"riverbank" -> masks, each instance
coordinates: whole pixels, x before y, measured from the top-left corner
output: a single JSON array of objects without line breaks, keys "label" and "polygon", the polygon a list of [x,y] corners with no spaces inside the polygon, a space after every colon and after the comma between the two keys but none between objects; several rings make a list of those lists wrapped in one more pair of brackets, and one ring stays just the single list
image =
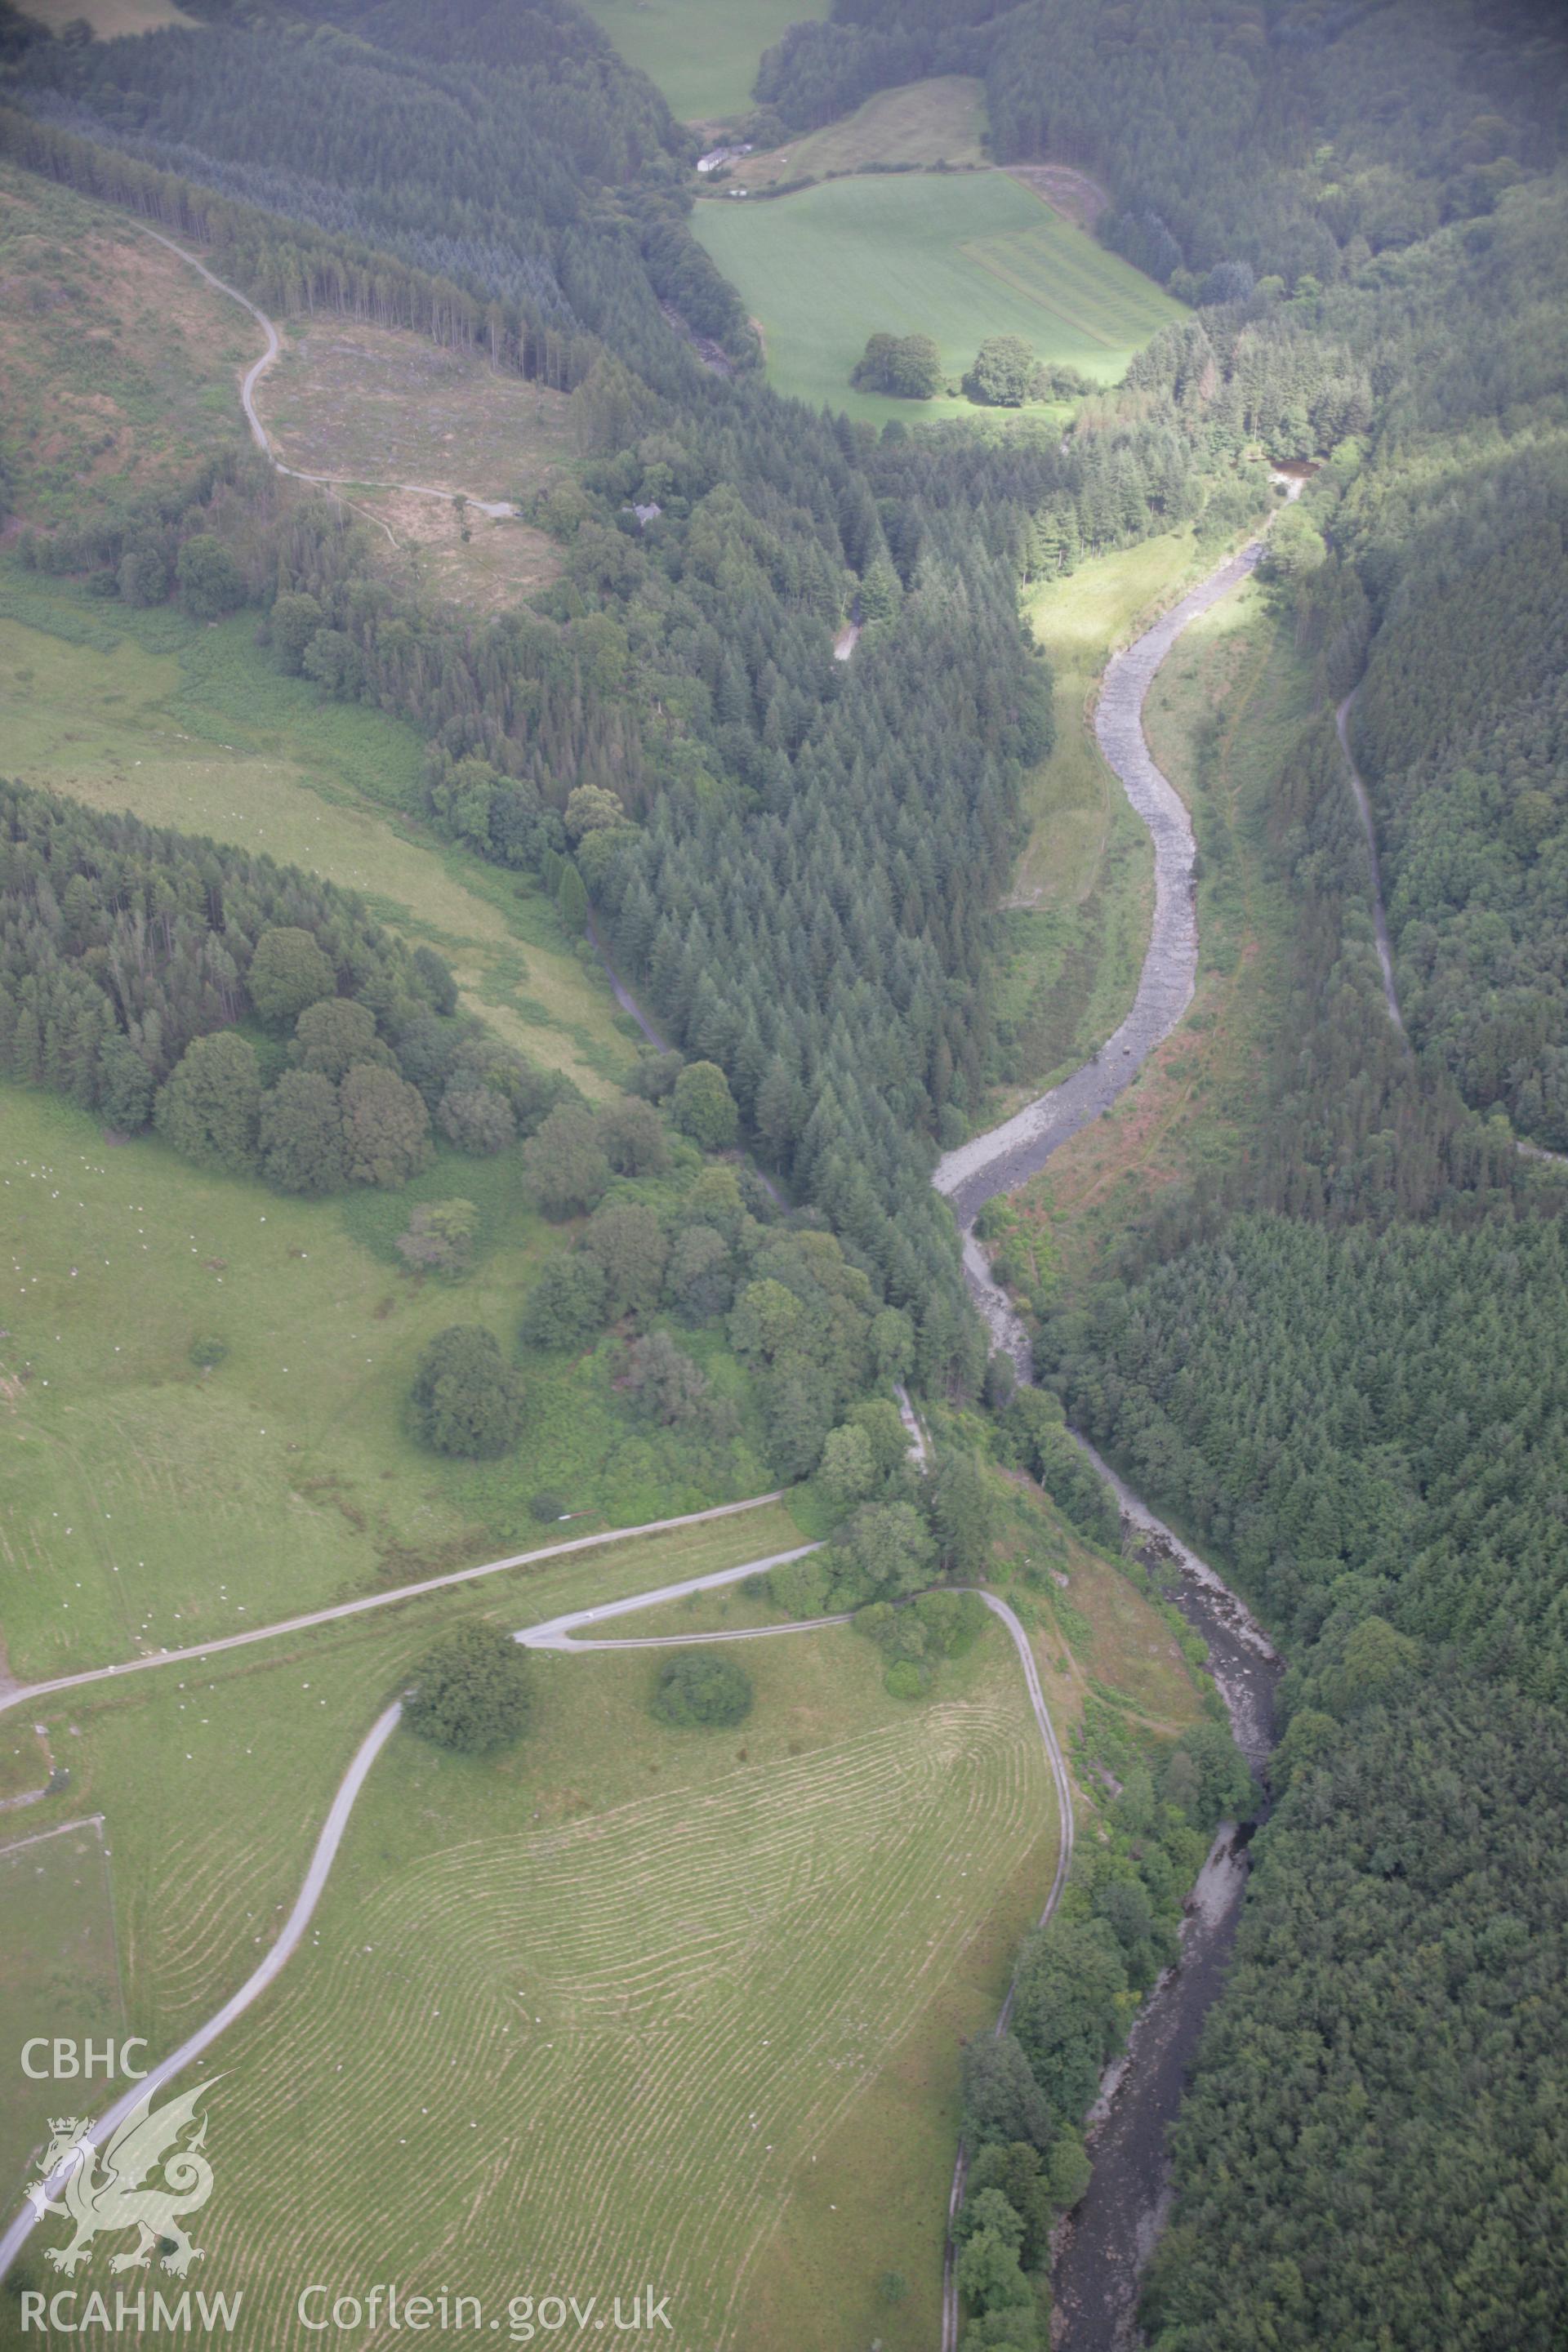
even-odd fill
[{"label": "riverbank", "polygon": [[[944,1156],[931,1181],[952,1202],[963,1233],[965,1277],[996,1349],[1011,1357],[1023,1381],[1033,1378],[1029,1334],[993,1276],[972,1227],[981,1206],[1035,1177],[1061,1146],[1113,1105],[1191,1005],[1197,972],[1196,845],[1186,804],[1155,761],[1143,731],[1143,702],[1161,667],[1185,628],[1249,578],[1264,551],[1259,538],[1217,569],[1107,667],[1096,716],[1096,738],[1154,845],[1155,898],[1150,940],[1131,1010],[1109,1041],[1067,1079],[997,1127]],[[1145,2000],[1125,2050],[1108,2074],[1091,2121],[1089,2187],[1058,2231],[1053,2263],[1055,2352],[1126,2352],[1135,2340],[1139,2278],[1163,2229],[1171,2197],[1166,2140],[1209,2008],[1219,1993],[1233,1947],[1247,1876],[1247,1832],[1224,1823],[1188,1903],[1179,1958]],[[1275,1738],[1275,1694],[1282,1667],[1270,1643],[1238,1596],[1080,1438],[1078,1442],[1119,1499],[1124,1544],[1154,1569],[1186,1622],[1201,1635],[1237,1741],[1256,1770],[1265,1766]],[[944,2312],[944,2348],[956,2342],[956,2304]],[[966,2156],[960,2149],[952,2203],[959,2203]]]}]

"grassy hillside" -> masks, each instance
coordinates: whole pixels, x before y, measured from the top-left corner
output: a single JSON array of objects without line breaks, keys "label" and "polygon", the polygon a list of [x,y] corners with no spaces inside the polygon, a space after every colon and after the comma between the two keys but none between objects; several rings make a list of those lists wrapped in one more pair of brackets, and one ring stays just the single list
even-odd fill
[{"label": "grassy hillside", "polygon": [[743,158],[720,185],[755,189],[803,177],[821,179],[878,164],[979,164],[984,162],[984,94],[983,82],[966,76],[938,77],[876,93],[851,115],[803,136],[775,152]]},{"label": "grassy hillside", "polygon": [[588,14],[596,19],[629,63],[648,75],[663,93],[678,120],[699,121],[718,121],[746,111],[762,55],[793,22],[826,16],[826,0],[583,0]]},{"label": "grassy hillside", "polygon": [[58,33],[69,24],[85,20],[100,38],[107,39],[150,31],[169,25],[191,26],[198,21],[175,5],[175,0],[19,0],[20,11]]},{"label": "grassy hillside", "polygon": [[1100,383],[1118,381],[1132,353],[1165,321],[1183,314],[1171,298],[1004,173],[879,176],[838,181],[767,203],[720,198],[697,207],[694,228],[763,327],[770,379],[784,392],[879,421],[898,415],[909,422],[972,409],[963,402],[908,403],[850,391],[849,375],[871,332],[926,333],[935,338],[951,375],[962,374],[984,336],[1018,334],[1042,357],[1073,365]]},{"label": "grassy hillside", "polygon": [[[543,1264],[571,1238],[522,1206],[509,1165],[440,1152],[433,1168],[402,1192],[310,1203],[190,1167],[153,1138],[110,1147],[89,1118],[39,1093],[0,1089],[0,1267],[9,1286],[0,1345],[0,1558],[8,1590],[5,1627],[13,1672],[33,1677],[190,1642],[542,1541],[528,1503],[547,1488],[595,1524],[629,1524],[763,1490],[770,1485],[747,1431],[720,1456],[696,1438],[635,1423],[616,1391],[613,1339],[574,1359],[520,1356],[530,1387],[522,1444],[498,1464],[444,1461],[408,1434],[405,1403],[425,1341],[454,1320],[486,1323],[512,1355],[522,1298]],[[416,1279],[393,1246],[416,1203],[457,1196],[475,1201],[484,1221],[477,1269],[458,1285]],[[743,1385],[716,1334],[694,1342],[715,1385],[745,1402]],[[189,1360],[195,1341],[220,1339],[226,1360],[205,1375]]]},{"label": "grassy hillside", "polygon": [[216,626],[189,622],[172,606],[148,612],[95,602],[73,588],[10,567],[0,572],[0,679],[7,707],[5,768],[21,780],[160,823],[265,850],[365,895],[405,935],[436,945],[455,969],[470,1006],[537,1062],[563,1070],[588,1095],[605,1096],[633,1057],[606,984],[574,951],[549,900],[517,879],[433,841],[416,821],[424,750],[414,729],[366,707],[323,703],[309,681],[285,677],[253,644],[254,618],[241,615]]},{"label": "grassy hillside", "polygon": [[121,215],[9,165],[0,165],[0,368],[6,389],[0,431],[15,478],[15,511],[41,528],[80,512],[89,501],[119,498],[190,473],[203,456],[247,440],[237,398],[237,371],[261,350],[256,323]]},{"label": "grassy hillside", "polygon": [[[61,2106],[61,2086],[51,2080],[34,2080],[22,2071],[21,2052],[27,2040],[42,2032],[67,2039],[119,2040],[127,2029],[115,1938],[109,1861],[100,1824],[81,1819],[82,1810],[69,1790],[49,1803],[0,1814],[0,1909],[7,1927],[0,1957],[0,2031],[9,2061],[0,2076],[0,2179],[10,2205],[18,2153],[32,2145]],[[11,1743],[11,1717],[0,1737]],[[68,1738],[64,1744],[74,1754],[80,1743]]]}]

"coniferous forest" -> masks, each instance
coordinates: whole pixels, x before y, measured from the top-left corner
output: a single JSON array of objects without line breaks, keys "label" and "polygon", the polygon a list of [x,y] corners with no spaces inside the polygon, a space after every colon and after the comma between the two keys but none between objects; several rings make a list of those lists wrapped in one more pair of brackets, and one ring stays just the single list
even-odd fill
[{"label": "coniferous forest", "polygon": [[[1237,1948],[1174,2131],[1174,2215],[1148,2276],[1144,2321],[1157,2352],[1546,2352],[1568,2340],[1568,33],[1547,0],[838,0],[762,58],[752,129],[776,143],[928,74],[983,79],[995,160],[1070,163],[1104,187],[1100,238],[1187,306],[1110,388],[1046,421],[864,425],[776,396],[746,310],[689,227],[697,137],[571,0],[201,0],[202,24],[115,43],[53,39],[0,4],[0,155],[179,234],[268,310],[391,322],[568,394],[581,466],[529,508],[562,557],[553,584],[490,618],[388,587],[353,513],[241,458],[19,542],[21,560],[136,605],[176,598],[197,619],[247,608],[277,667],[419,728],[435,832],[551,889],[569,925],[594,924],[736,1132],[804,1206],[784,1239],[727,1192],[649,1243],[693,1324],[722,1316],[771,1400],[781,1476],[900,1448],[885,1419],[833,1423],[873,1371],[912,1377],[1106,1538],[1106,1498],[1068,1454],[1054,1402],[1233,1577],[1283,1652],[1283,1735]],[[1037,1320],[1037,1397],[984,1424],[995,1387],[932,1163],[981,1125],[996,1049],[996,915],[1023,839],[1025,782],[1052,745],[1051,681],[1019,594],[1183,523],[1215,559],[1275,507],[1268,462],[1313,469],[1269,540],[1267,593],[1313,690],[1256,829],[1281,920],[1282,1000],[1222,1180],[1163,1192]],[[598,1166],[635,1146],[460,1016],[441,960],[391,939],[363,905],[289,868],[0,786],[0,1067],[191,1154],[302,1192],[403,1181],[439,1134],[542,1169],[567,1128]],[[1237,1787],[1232,1757],[1197,1737],[1167,1787],[1130,1780],[1080,1880],[1094,1914],[1026,1947],[1016,2032],[966,2068],[973,2173],[968,2352],[1038,2343],[1035,2305],[1011,2283],[1084,2185],[1075,2129],[1128,2005],[1164,1964],[1180,1882]],[[987,1522],[967,1456],[902,1527],[869,1519],[789,1587],[801,1614],[868,1601],[898,1673],[898,1601]],[[540,1287],[534,1343],[563,1345],[613,1312],[616,1237],[600,1234]],[[1376,824],[1402,1026],[1384,1008],[1363,838],[1335,724],[1340,709]]]}]

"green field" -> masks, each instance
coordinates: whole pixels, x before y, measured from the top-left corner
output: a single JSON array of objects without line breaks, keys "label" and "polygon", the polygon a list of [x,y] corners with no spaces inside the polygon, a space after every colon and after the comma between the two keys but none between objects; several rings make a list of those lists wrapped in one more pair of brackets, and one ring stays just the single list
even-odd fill
[{"label": "green field", "polygon": [[[609,1336],[579,1359],[518,1355],[531,1387],[523,1437],[516,1453],[490,1465],[444,1461],[408,1434],[405,1408],[419,1349],[455,1319],[486,1323],[512,1354],[521,1301],[544,1262],[571,1238],[522,1206],[509,1163],[443,1153],[406,1191],[306,1202],[188,1166],[152,1137],[110,1148],[93,1121],[47,1095],[0,1087],[0,1273],[6,1285],[0,1363],[0,1569],[7,1587],[5,1630],[13,1671],[31,1678],[191,1642],[545,1541],[527,1505],[543,1488],[613,1528],[767,1490],[751,1421],[721,1455],[693,1434],[636,1423],[616,1391],[616,1342]],[[462,1195],[479,1205],[484,1223],[476,1270],[456,1286],[411,1277],[392,1246],[417,1201]],[[744,1381],[715,1334],[689,1336],[716,1387],[751,1412]],[[205,1377],[189,1360],[194,1340],[221,1339],[228,1355]]]},{"label": "green field", "polygon": [[[30,1806],[0,1817],[0,1916],[6,1923],[0,1951],[0,2183],[7,2214],[19,2197],[24,2159],[51,2116],[73,2105],[88,2113],[103,2098],[102,2074],[91,2084],[34,2080],[22,2070],[21,2049],[35,2036],[118,2041],[126,2030],[103,1834],[68,1796],[47,1807]],[[57,1811],[78,1826],[52,1827]],[[34,2053],[31,2063],[48,2066],[48,2053]]]},{"label": "green field", "polygon": [[[748,1652],[758,1705],[740,1734],[671,1735],[645,1713],[652,1662],[636,1657],[542,1661],[539,1731],[513,1763],[470,1767],[400,1738],[372,1780],[310,1958],[225,2053],[226,2166],[242,2190],[213,2221],[207,2271],[252,2281],[266,2316],[254,2343],[286,2343],[298,2264],[322,2280],[395,2268],[415,2292],[450,2283],[460,2242],[464,2287],[491,2302],[521,2289],[630,2295],[649,2279],[668,2294],[681,2343],[841,2347],[847,2327],[869,2338],[879,2273],[899,2266],[921,2284],[883,2341],[910,2347],[931,2336],[942,2223],[924,2147],[891,2147],[875,2181],[812,2160],[984,1934],[986,1965],[972,1990],[972,2029],[1000,1991],[998,1910],[1016,1931],[1048,1882],[1055,1843],[1047,1775],[1009,1646],[986,1641],[940,1700],[911,1710],[883,1696],[877,1654],[847,1630]],[[859,2251],[832,2313],[747,2314],[748,2274],[789,2192],[822,2210],[856,2203]],[[299,2171],[347,2190],[316,2207],[301,2247]],[[483,2198],[483,2236],[465,2225]]]},{"label": "green field", "polygon": [[984,414],[962,401],[901,402],[850,392],[849,375],[871,332],[930,333],[955,379],[988,334],[1017,333],[1042,357],[1070,364],[1101,383],[1118,381],[1131,357],[1160,326],[1184,314],[1172,298],[1004,173],[904,174],[840,180],[773,201],[715,198],[695,209],[693,227],[763,327],[771,381],[784,393],[873,420]]},{"label": "green field", "polygon": [[580,961],[546,898],[481,861],[434,842],[417,822],[424,747],[415,729],[363,706],[325,703],[307,680],[284,677],[255,646],[253,617],[200,626],[168,606],[146,613],[87,598],[80,591],[7,565],[0,569],[0,697],[6,706],[5,772],[101,806],[267,852],[363,894],[385,920],[439,949],[456,971],[470,1006],[535,1062],[563,1070],[587,1094],[605,1097],[633,1058],[604,975]]},{"label": "green field", "polygon": [[[913,2352],[932,2339],[962,2040],[993,2015],[1018,1938],[1049,1885],[1058,1827],[1014,1649],[994,1627],[913,1706],[887,1697],[877,1652],[847,1629],[748,1647],[757,1704],[736,1732],[672,1734],[646,1713],[651,1656],[539,1656],[535,1723],[521,1748],[493,1760],[459,1761],[399,1733],[368,1782],[309,1938],[273,1992],[214,2051],[209,2146],[219,2184],[198,2232],[205,2286],[246,2291],[247,2347],[294,2346],[293,2295],[310,2279],[498,2295],[669,2290],[681,2340],[752,2352],[833,2352],[879,2336],[887,2352]],[[211,2011],[252,1966],[293,1894],[331,1790],[365,1727],[439,1627],[472,1614],[508,1627],[788,1546],[794,1526],[778,1505],[696,1530],[623,1544],[254,1650],[44,1702],[39,1718],[73,1766],[72,1809],[105,1812],[130,2027],[162,2052]],[[1157,1747],[1197,1713],[1197,1695],[1172,1634],[1116,1566],[1079,1546],[1025,1486],[1007,1487],[997,1572],[1048,1559],[1061,1575],[1013,1595],[1032,1625],[1047,1698],[1065,1736],[1096,1691],[1116,1691],[1137,1739]],[[13,1979],[16,2015],[46,2006],[64,1930],[28,1938]],[[755,1618],[741,1595],[659,1613],[684,1625]],[[889,2311],[875,2290],[892,2267],[910,2280],[907,2300]],[[0,2179],[10,2184],[29,2144],[13,2136],[0,2150]],[[110,2245],[97,2252],[82,2283],[102,2284]]]},{"label": "green field", "polygon": [[826,16],[826,0],[584,0],[585,11],[598,22],[629,64],[646,73],[661,90],[679,121],[717,121],[744,114],[752,103],[752,94],[762,53],[780,38],[790,23]]}]

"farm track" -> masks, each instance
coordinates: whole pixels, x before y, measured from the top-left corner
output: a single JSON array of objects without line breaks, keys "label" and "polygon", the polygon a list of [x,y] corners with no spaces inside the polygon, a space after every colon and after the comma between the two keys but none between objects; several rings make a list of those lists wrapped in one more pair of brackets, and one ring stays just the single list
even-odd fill
[{"label": "farm track", "polygon": [[84,1685],[124,1678],[132,1674],[194,1660],[203,1662],[222,1653],[377,1610],[502,1572],[614,1543],[671,1531],[737,1515],[783,1500],[784,1489],[679,1517],[572,1539],[393,1589],[178,1650],[168,1650],[26,1685],[0,1686],[0,1715],[26,1702]]},{"label": "farm track", "polygon": [[[94,2147],[101,2147],[142,2099],[150,2097],[199,2057],[269,1988],[299,1948],[328,1880],[357,1799],[374,1765],[401,1718],[400,1701],[383,1711],[361,1744],[334,1796],[299,1894],[278,1938],[255,1969],[219,2010],[107,2109],[86,2136]],[[618,1652],[808,1633],[849,1622],[848,1616],[830,1616],[805,1622],[688,1634],[582,1639],[603,1624],[696,1594],[722,1589],[816,1551],[820,1545],[811,1543],[688,1580],[678,1580],[633,1596],[563,1613],[513,1635],[523,1647],[558,1653]],[[1053,1911],[1070,1864],[1073,1830],[1070,1791],[1064,1758],[1048,1714],[1028,1637],[1015,1612],[994,1594],[981,1592],[985,1605],[1003,1622],[1018,1654],[1028,1697],[1058,1799],[1061,1824],[1056,1869],[1044,1916]],[[39,2217],[31,2200],[0,2238],[0,2276],[19,2253]],[[58,2198],[72,2165],[68,2157],[46,2186],[46,2194]]]},{"label": "farm track", "polygon": [[[1260,540],[1226,564],[1108,666],[1095,725],[1102,749],[1155,841],[1157,896],[1152,934],[1132,1011],[1100,1055],[1004,1126],[945,1156],[932,1181],[953,1202],[963,1228],[965,1269],[983,1313],[1029,1378],[1026,1343],[1004,1296],[992,1282],[970,1227],[983,1201],[1026,1181],[1072,1134],[1130,1086],[1147,1056],[1178,1024],[1191,1000],[1197,963],[1193,836],[1184,808],[1148,752],[1140,720],[1143,698],[1166,653],[1186,625],[1249,573],[1263,551]],[[297,1899],[278,1938],[254,1971],[212,2017],[110,2105],[85,2137],[100,2147],[134,2108],[205,2053],[282,1972],[314,1914],[363,1783],[402,1717],[396,1701],[376,1717],[334,1795]],[[615,1535],[581,1538],[182,1650],[0,1693],[0,1713],[30,1698],[299,1631],[519,1565],[614,1540]],[[525,1647],[577,1652],[601,1645],[574,1637],[586,1627],[756,1574],[819,1548],[809,1546],[523,1628],[513,1637]],[[1025,1628],[1006,1602],[986,1591],[982,1598],[1013,1639],[1058,1795],[1061,1822],[1057,1865],[1040,1924],[1052,1916],[1070,1866],[1074,1832],[1071,1786]],[[281,353],[278,330],[265,313],[174,241],[149,228],[149,234],[258,320],[268,346],[242,379],[241,398],[253,438],[279,473],[337,490],[352,485],[290,468],[278,457],[255,406],[255,387]],[[616,1639],[603,1645],[620,1650],[813,1631],[846,1620],[832,1617],[792,1626]],[[955,2253],[950,2226],[943,2280],[942,2352],[956,2352],[958,2315]],[[0,2239],[0,2277],[9,2268],[40,2216],[31,2200]],[[659,1531],[745,1509],[775,1496],[618,1533],[622,1536]],[[950,2225],[962,2202],[967,2156],[961,2145],[950,2200]],[[366,485],[448,499],[455,493],[411,484]],[[74,2163],[68,2157],[42,2193],[57,2197]],[[616,997],[652,1036],[635,1002],[616,984]],[[994,2031],[1005,2032],[1015,1998],[1010,1988]],[[511,507],[471,499],[487,515],[511,513]],[[1145,1526],[1165,1534],[1152,1513],[1142,1513]]]}]

